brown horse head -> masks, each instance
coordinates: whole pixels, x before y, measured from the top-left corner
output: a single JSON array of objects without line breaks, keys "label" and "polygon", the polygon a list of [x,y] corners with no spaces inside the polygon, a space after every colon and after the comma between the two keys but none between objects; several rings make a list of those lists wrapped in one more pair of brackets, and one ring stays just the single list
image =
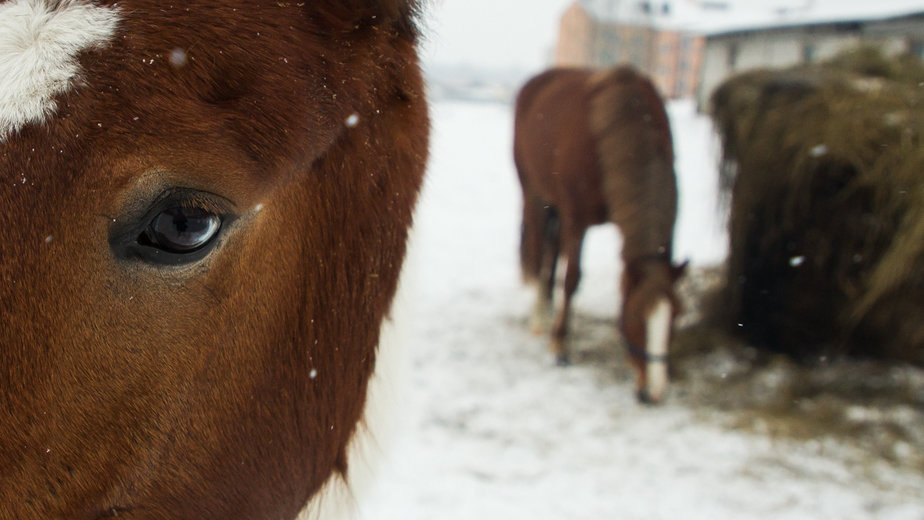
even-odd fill
[{"label": "brown horse head", "polygon": [[622,280],[623,300],[620,327],[626,341],[632,364],[636,372],[637,394],[642,403],[656,403],[662,400],[668,382],[667,366],[668,360],[668,348],[672,335],[674,318],[682,310],[674,286],[686,269],[687,262],[677,265],[671,264],[668,255],[658,255],[651,257],[642,257],[629,262],[625,267]]},{"label": "brown horse head", "polygon": [[294,519],[327,482],[347,475],[348,449],[364,413],[367,387],[404,256],[406,238],[426,159],[428,119],[417,60],[413,1],[321,0],[298,2],[104,0],[0,0],[0,518]]}]

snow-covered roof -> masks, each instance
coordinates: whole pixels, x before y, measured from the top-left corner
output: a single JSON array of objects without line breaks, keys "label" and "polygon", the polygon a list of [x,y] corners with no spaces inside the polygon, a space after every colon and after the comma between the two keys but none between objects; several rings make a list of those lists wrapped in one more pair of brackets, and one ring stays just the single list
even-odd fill
[{"label": "snow-covered roof", "polygon": [[874,21],[924,13],[924,2],[919,0],[783,0],[580,0],[583,7],[595,18],[606,22],[645,25],[666,29],[686,31],[705,34],[717,34],[741,31],[791,26],[860,21]]}]

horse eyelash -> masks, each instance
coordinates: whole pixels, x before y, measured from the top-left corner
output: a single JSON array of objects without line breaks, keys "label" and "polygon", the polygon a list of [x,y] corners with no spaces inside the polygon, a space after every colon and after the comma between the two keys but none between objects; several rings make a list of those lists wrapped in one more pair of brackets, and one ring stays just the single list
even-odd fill
[{"label": "horse eyelash", "polygon": [[178,189],[165,192],[153,206],[163,209],[170,207],[177,207],[202,210],[217,215],[227,215],[233,213],[231,210],[234,206],[230,202],[219,196],[206,192],[202,192],[185,189]]},{"label": "horse eyelash", "polygon": [[200,209],[215,214],[223,214],[227,213],[227,209],[217,202],[210,198],[199,195],[190,196],[179,198],[176,202],[179,207],[190,209]]}]

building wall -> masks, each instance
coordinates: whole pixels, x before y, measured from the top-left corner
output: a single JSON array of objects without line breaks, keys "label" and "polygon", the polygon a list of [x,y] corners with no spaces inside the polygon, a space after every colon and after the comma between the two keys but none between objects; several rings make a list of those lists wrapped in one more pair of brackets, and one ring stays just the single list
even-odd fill
[{"label": "building wall", "polygon": [[678,78],[680,57],[679,58],[681,34],[675,32],[660,32],[655,34],[653,39],[652,54],[653,60],[651,68],[651,77],[661,93],[665,96],[672,97],[676,95],[676,87]]},{"label": "building wall", "polygon": [[699,36],[673,31],[662,31],[655,34],[653,48],[653,62],[651,68],[651,76],[664,96],[670,98],[692,97],[697,90],[702,60],[703,38]]},{"label": "building wall", "polygon": [[556,66],[576,66],[605,67],[623,64],[631,64],[652,78],[662,95],[669,98],[691,97],[696,93],[703,47],[701,37],[672,31],[662,31],[643,24],[627,23],[602,23],[592,17],[579,2],[575,2],[565,13],[561,20],[555,62]]},{"label": "building wall", "polygon": [[588,64],[591,58],[592,41],[594,37],[593,21],[585,10],[575,2],[561,17],[559,37],[556,48],[555,63],[560,66],[582,66]]},{"label": "building wall", "polygon": [[630,64],[642,70],[650,73],[652,65],[652,57],[651,52],[654,33],[650,28],[642,26],[614,24],[602,24],[597,26],[597,34],[591,64],[595,66],[610,66],[620,64]]},{"label": "building wall", "polygon": [[686,58],[681,64],[681,72],[679,79],[678,92],[681,93],[682,97],[691,98],[699,91],[699,87],[701,80],[701,71],[703,66],[705,46],[705,37],[698,35],[688,35],[684,36],[685,46],[689,47],[689,52],[685,54]]},{"label": "building wall", "polygon": [[[651,26],[649,14],[638,10],[639,2],[615,0],[583,0],[574,2],[562,18],[556,61],[557,65],[602,67],[629,63],[652,77],[662,94],[669,98],[695,97],[700,109],[704,109],[709,96],[716,86],[732,74],[761,67],[785,67],[807,62],[823,61],[862,42],[878,43],[887,53],[911,52],[924,59],[924,14],[877,22],[837,23],[746,31],[737,33],[706,36],[656,29]],[[602,23],[595,19],[582,3],[594,6],[597,1],[599,10],[617,14],[618,23]],[[663,9],[667,2],[651,1],[650,9]]]},{"label": "building wall", "polygon": [[760,68],[776,68],[823,61],[865,42],[879,46],[886,53],[892,55],[907,52],[915,53],[924,60],[924,15],[883,22],[806,26],[754,31],[708,37],[705,42],[701,72],[701,84],[696,96],[698,107],[703,110],[707,109],[709,96],[719,84],[733,74]]}]

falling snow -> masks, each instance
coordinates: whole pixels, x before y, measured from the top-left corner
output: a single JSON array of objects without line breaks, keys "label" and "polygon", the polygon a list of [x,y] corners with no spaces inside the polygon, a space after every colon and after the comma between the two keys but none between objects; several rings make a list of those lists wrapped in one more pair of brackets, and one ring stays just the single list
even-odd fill
[{"label": "falling snow", "polygon": [[[924,519],[924,477],[877,460],[860,467],[850,463],[851,445],[827,439],[805,441],[771,438],[706,419],[684,403],[677,388],[662,407],[641,407],[634,401],[631,372],[617,347],[615,326],[619,238],[610,227],[591,230],[585,246],[583,282],[575,301],[575,335],[580,344],[573,367],[555,368],[544,339],[530,335],[526,322],[533,295],[520,284],[516,255],[521,201],[511,157],[512,110],[506,105],[442,101],[434,104],[432,156],[428,178],[417,217],[408,295],[417,316],[409,326],[407,374],[397,379],[403,394],[392,405],[398,434],[379,439],[384,452],[374,489],[358,498],[363,520],[467,520],[736,519]],[[694,267],[718,263],[726,254],[726,242],[716,210],[716,146],[709,122],[683,103],[670,106],[678,158],[680,213],[675,248],[678,258],[690,258]],[[715,370],[735,377],[736,366],[717,363]],[[853,412],[861,420],[873,412]]]},{"label": "falling snow", "polygon": [[182,49],[176,48],[171,51],[168,60],[172,67],[179,68],[184,67],[188,61],[187,53]]}]

